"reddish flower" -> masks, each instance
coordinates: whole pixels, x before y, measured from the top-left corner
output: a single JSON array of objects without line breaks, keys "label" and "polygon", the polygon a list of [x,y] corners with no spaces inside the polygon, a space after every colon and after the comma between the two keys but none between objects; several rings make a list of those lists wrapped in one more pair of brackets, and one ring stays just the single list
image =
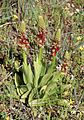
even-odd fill
[{"label": "reddish flower", "polygon": [[58,47],[56,47],[56,52],[58,52],[60,48]]},{"label": "reddish flower", "polygon": [[[46,34],[47,34],[47,32],[45,32],[42,30],[37,34],[37,38],[39,38],[37,39],[38,41],[39,46],[43,46],[46,40]],[[39,39],[39,40],[38,39]]]},{"label": "reddish flower", "polygon": [[62,65],[61,68],[62,71],[67,72],[68,65],[66,60],[64,60]]},{"label": "reddish flower", "polygon": [[56,45],[58,44],[54,42],[52,45],[51,50],[51,54],[52,56],[56,56],[56,54],[60,49],[58,45]]},{"label": "reddish flower", "polygon": [[21,34],[23,35],[18,37],[19,39],[19,41],[17,43],[20,47],[25,46],[27,48],[29,48],[29,44],[28,40],[24,34]]}]

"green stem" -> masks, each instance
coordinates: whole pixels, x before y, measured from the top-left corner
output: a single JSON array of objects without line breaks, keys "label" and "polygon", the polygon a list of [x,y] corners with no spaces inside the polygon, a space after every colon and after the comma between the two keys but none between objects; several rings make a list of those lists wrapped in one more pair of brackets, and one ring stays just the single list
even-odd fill
[{"label": "green stem", "polygon": [[39,62],[41,62],[42,58],[43,50],[42,46],[39,50],[38,61]]}]

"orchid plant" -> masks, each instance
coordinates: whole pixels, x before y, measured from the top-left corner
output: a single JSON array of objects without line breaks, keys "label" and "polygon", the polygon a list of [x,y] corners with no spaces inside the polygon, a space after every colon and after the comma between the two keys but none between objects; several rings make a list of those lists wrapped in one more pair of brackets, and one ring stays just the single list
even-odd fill
[{"label": "orchid plant", "polygon": [[[23,61],[22,68],[18,69],[17,68],[18,64],[19,63],[15,62],[15,70],[16,68],[15,77],[15,85],[17,90],[17,94],[19,95],[21,101],[30,105],[31,106],[42,106],[46,104],[50,104],[51,102],[51,105],[54,99],[56,100],[53,102],[57,102],[59,105],[61,101],[57,99],[59,98],[58,95],[60,91],[59,88],[60,87],[62,86],[57,84],[61,82],[64,75],[63,74],[62,75],[60,71],[56,71],[55,69],[55,65],[56,59],[57,58],[53,57],[53,60],[50,65],[45,65],[47,64],[43,63],[42,56],[42,52],[43,48],[41,46],[39,53],[39,55],[35,58],[37,59],[33,61],[33,69],[30,63],[28,65],[27,60],[27,56],[25,52],[23,52]],[[65,102],[64,100],[64,102],[63,105]],[[48,101],[50,102],[47,102]]]}]

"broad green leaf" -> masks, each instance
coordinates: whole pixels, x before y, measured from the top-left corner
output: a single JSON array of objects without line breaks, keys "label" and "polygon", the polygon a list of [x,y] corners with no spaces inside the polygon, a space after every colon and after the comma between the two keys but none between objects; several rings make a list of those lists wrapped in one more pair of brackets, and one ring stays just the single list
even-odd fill
[{"label": "broad green leaf", "polygon": [[29,91],[32,90],[32,85],[33,84],[29,83],[26,85]]},{"label": "broad green leaf", "polygon": [[15,74],[15,84],[17,88],[20,84],[21,82],[21,80],[20,76],[16,73]]},{"label": "broad green leaf", "polygon": [[19,88],[21,84],[22,80],[18,74],[16,72],[15,74],[15,83],[18,95],[20,96],[21,95],[20,90],[20,88]]},{"label": "broad green leaf", "polygon": [[33,83],[33,74],[31,68],[31,66],[29,65],[25,65],[27,64],[23,63],[23,79],[25,84],[29,83]]},{"label": "broad green leaf", "polygon": [[24,64],[28,65],[27,64],[27,56],[25,52],[23,50],[23,56]]},{"label": "broad green leaf", "polygon": [[41,80],[40,84],[39,85],[39,86],[43,86],[46,85],[46,84],[50,79],[53,75],[55,63],[56,58],[54,57],[52,62],[48,69],[46,74],[45,74]]},{"label": "broad green leaf", "polygon": [[33,75],[30,64],[28,66],[28,78],[29,80],[27,81],[31,81],[29,82],[33,84]]},{"label": "broad green leaf", "polygon": [[31,101],[30,100],[29,105],[32,107],[37,106],[41,106],[45,105],[45,101],[44,103],[42,99],[36,99]]},{"label": "broad green leaf", "polygon": [[25,84],[29,83],[33,83],[33,75],[30,64],[28,66],[27,61],[27,57],[24,51],[23,54],[23,60],[24,58],[23,67],[23,76]]},{"label": "broad green leaf", "polygon": [[21,97],[21,99],[26,98],[27,98],[28,95],[30,91],[28,91],[24,93]]},{"label": "broad green leaf", "polygon": [[47,85],[45,85],[41,88],[40,93],[43,91],[45,92],[47,87]]},{"label": "broad green leaf", "polygon": [[21,94],[25,93],[28,89],[27,89],[26,85],[21,85],[20,88],[20,92]]},{"label": "broad green leaf", "polygon": [[53,77],[52,80],[53,82],[57,82],[61,80],[63,76],[62,74],[61,76],[61,72],[57,71],[53,73]]},{"label": "broad green leaf", "polygon": [[[27,74],[28,68],[27,69],[25,69],[25,67],[23,68],[23,80],[25,84],[28,84],[29,81],[28,81],[28,74]],[[27,71],[26,70],[27,70]]]},{"label": "broad green leaf", "polygon": [[56,57],[53,57],[53,59],[49,67],[48,66],[48,70],[47,73],[51,72],[51,74],[54,70],[55,65],[56,61]]},{"label": "broad green leaf", "polygon": [[34,62],[34,74],[35,72],[34,84],[37,89],[38,86],[38,82],[41,72],[42,64],[37,61],[39,60],[35,61]]},{"label": "broad green leaf", "polygon": [[[50,90],[50,92],[49,92],[49,98],[51,98],[53,95],[55,98],[59,96],[57,95],[57,89],[59,89],[57,87]],[[55,96],[56,96],[56,97]]]},{"label": "broad green leaf", "polygon": [[53,91],[51,90],[55,90],[53,89],[57,87],[57,84],[54,82],[52,82],[47,86],[45,94],[43,98],[44,101],[47,97],[48,99],[48,96],[52,93],[49,93]]},{"label": "broad green leaf", "polygon": [[48,83],[53,74],[52,72],[49,72],[45,74],[41,80],[40,84],[39,82],[39,87],[43,86],[47,84],[47,81]]},{"label": "broad green leaf", "polygon": [[44,76],[46,72],[46,66],[47,65],[43,64],[42,63],[41,74],[40,76]]},{"label": "broad green leaf", "polygon": [[37,92],[35,88],[33,89],[32,90],[29,96],[28,102],[31,102],[33,100],[34,96],[36,93]]}]

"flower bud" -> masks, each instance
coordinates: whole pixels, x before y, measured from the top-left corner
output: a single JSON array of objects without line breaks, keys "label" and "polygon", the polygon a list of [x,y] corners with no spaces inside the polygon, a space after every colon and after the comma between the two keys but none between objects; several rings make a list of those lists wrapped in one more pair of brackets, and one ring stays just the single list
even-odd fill
[{"label": "flower bud", "polygon": [[39,16],[38,19],[38,26],[43,29],[47,28],[45,27],[45,23],[43,17],[44,16]]},{"label": "flower bud", "polygon": [[20,22],[20,31],[23,33],[27,32],[26,31],[26,25],[25,21],[22,20],[21,24]]},{"label": "flower bud", "polygon": [[18,20],[18,16],[14,14],[12,17],[12,19],[13,21]]},{"label": "flower bud", "polygon": [[66,51],[65,56],[66,59],[69,60],[70,60],[71,55],[70,52]]},{"label": "flower bud", "polygon": [[55,40],[60,41],[61,39],[61,29],[59,28],[56,34],[55,39]]}]

